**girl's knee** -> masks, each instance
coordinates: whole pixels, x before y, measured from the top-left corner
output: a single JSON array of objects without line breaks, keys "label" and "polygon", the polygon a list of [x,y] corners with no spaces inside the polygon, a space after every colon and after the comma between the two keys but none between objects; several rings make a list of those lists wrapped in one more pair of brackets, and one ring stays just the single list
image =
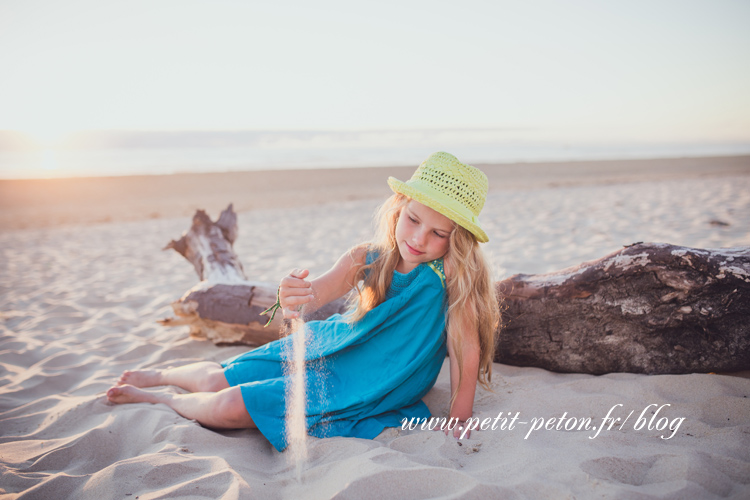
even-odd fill
[{"label": "girl's knee", "polygon": [[202,382],[200,389],[200,392],[218,392],[230,387],[228,382],[224,374],[223,368],[210,371]]},{"label": "girl's knee", "polygon": [[256,427],[250,416],[245,406],[240,387],[234,387],[223,390],[217,394],[217,400],[215,408],[217,417],[220,417],[225,423],[227,428],[243,428]]}]

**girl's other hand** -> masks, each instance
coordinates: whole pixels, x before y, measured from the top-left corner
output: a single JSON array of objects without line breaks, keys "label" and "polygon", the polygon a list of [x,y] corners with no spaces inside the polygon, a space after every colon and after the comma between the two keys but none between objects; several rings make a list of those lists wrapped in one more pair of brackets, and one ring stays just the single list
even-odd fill
[{"label": "girl's other hand", "polygon": [[469,439],[471,435],[471,429],[467,427],[467,422],[464,421],[454,428],[453,434],[456,439],[459,440],[463,438]]},{"label": "girl's other hand", "polygon": [[309,275],[309,271],[305,269],[294,269],[285,277],[281,281],[279,289],[279,297],[282,310],[285,319],[290,319],[299,318],[302,307],[313,300],[313,293],[312,284],[304,279]]},{"label": "girl's other hand", "polygon": [[[441,429],[440,427],[437,427],[433,430],[438,431],[443,431],[447,437],[451,432],[456,440],[460,440],[463,434],[463,438],[469,439],[471,434],[471,429],[466,429],[467,425],[467,421],[460,421],[452,430],[448,428]],[[464,430],[466,431],[464,435]]]}]

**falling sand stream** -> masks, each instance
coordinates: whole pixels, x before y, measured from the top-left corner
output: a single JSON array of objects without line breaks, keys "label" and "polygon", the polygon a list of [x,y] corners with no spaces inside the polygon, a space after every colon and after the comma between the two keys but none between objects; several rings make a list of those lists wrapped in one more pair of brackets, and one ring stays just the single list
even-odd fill
[{"label": "falling sand stream", "polygon": [[303,466],[307,459],[307,441],[306,408],[307,399],[306,388],[306,371],[305,367],[306,345],[308,338],[308,328],[302,319],[292,320],[292,342],[287,342],[285,346],[286,368],[286,437],[290,459],[295,464],[297,480],[301,481]]}]

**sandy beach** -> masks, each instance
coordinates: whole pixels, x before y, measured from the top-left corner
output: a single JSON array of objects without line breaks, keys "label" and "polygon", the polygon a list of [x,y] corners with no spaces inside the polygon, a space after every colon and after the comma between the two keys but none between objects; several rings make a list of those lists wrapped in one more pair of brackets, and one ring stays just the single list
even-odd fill
[{"label": "sandy beach", "polygon": [[[392,175],[404,181],[410,177],[416,166],[398,167],[262,171],[142,176],[19,180],[0,180],[0,230],[47,227],[57,227],[61,225],[132,221],[183,216],[190,218],[197,208],[218,210],[232,201],[237,212],[267,208],[300,207],[327,203],[382,198],[391,193],[383,180]],[[477,165],[488,175],[491,191],[566,186],[578,186],[741,175],[750,174],[750,157],[745,156],[725,157],[667,159]]]},{"label": "sandy beach", "polygon": [[[183,418],[164,405],[111,405],[104,394],[123,370],[177,366],[201,360],[220,361],[249,349],[242,346],[218,346],[188,337],[187,327],[164,328],[155,321],[172,315],[170,304],[198,281],[191,265],[175,252],[160,250],[189,227],[193,211],[202,207],[214,218],[231,202],[238,213],[239,237],[234,247],[250,279],[274,283],[293,267],[307,267],[314,277],[326,271],[348,247],[369,238],[372,212],[387,194],[386,176],[408,179],[415,166],[394,168],[340,169],[0,182],[0,498],[152,499],[157,498],[604,498],[633,499],[750,498],[750,380],[746,373],[665,375],[614,373],[601,376],[555,373],[533,368],[494,364],[493,391],[477,390],[475,417],[497,419],[497,429],[478,430],[461,442],[435,431],[387,429],[374,440],[349,438],[309,439],[309,456],[299,481],[287,454],[277,452],[257,430],[215,432]],[[544,273],[601,257],[634,241],[657,242],[704,248],[750,246],[750,157],[700,158],[485,166],[492,187],[480,221],[491,239],[485,246],[498,279],[517,273]],[[436,384],[425,400],[434,416],[446,415],[450,388],[447,360]],[[607,416],[626,421],[599,431],[577,427],[588,417],[598,429]]]}]

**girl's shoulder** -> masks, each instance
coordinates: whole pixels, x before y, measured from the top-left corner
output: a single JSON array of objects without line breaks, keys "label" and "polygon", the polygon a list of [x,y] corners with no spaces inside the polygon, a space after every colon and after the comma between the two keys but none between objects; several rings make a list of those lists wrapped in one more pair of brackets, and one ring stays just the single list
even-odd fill
[{"label": "girl's shoulder", "polygon": [[353,247],[349,249],[348,254],[351,259],[355,265],[365,265],[371,263],[370,258],[371,251],[369,243],[363,243]]}]

